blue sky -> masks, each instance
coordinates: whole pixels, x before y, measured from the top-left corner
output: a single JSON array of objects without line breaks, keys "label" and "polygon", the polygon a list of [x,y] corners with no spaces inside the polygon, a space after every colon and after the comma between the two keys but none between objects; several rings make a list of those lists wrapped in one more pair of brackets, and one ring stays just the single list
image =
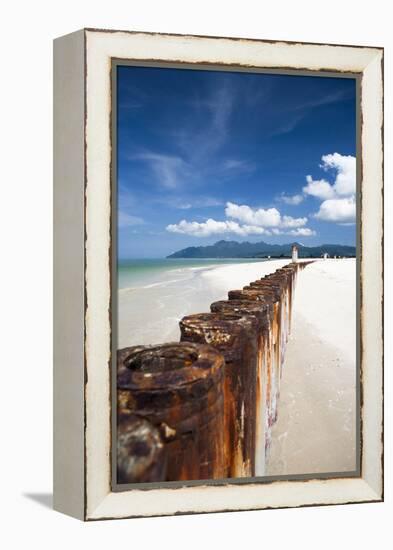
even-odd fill
[{"label": "blue sky", "polygon": [[119,256],[123,258],[162,257],[187,246],[211,244],[222,239],[283,243],[296,241],[310,245],[329,243],[355,244],[356,118],[356,86],[355,79],[307,76],[296,76],[120,66],[118,70],[118,160],[118,230]]}]

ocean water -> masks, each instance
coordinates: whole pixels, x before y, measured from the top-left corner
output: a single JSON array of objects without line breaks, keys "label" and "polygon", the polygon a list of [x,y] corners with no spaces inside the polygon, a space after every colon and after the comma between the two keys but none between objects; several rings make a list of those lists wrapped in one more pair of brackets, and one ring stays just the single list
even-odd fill
[{"label": "ocean water", "polygon": [[168,259],[164,259],[130,259],[126,260],[122,259],[118,261],[118,290],[129,290],[152,287],[156,285],[166,285],[170,282],[181,281],[190,277],[194,271],[204,270],[222,265],[248,263],[266,261],[266,259]]},{"label": "ocean water", "polygon": [[[177,259],[143,259],[139,260],[121,260],[118,265],[117,338],[119,348],[134,345],[156,344],[171,341],[179,341],[179,321],[184,315],[209,311],[212,301],[226,298],[228,290],[232,288],[239,288],[261,276],[269,269],[269,261],[264,259],[199,259],[195,260]],[[234,269],[237,275],[233,280]]]}]

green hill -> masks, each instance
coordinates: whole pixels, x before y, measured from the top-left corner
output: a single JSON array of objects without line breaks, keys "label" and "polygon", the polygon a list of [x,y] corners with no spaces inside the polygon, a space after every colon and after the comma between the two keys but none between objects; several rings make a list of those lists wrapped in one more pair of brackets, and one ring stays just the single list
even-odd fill
[{"label": "green hill", "polygon": [[331,256],[335,256],[356,257],[356,248],[353,246],[334,244],[326,244],[313,247],[308,247],[299,243],[277,244],[269,244],[262,241],[257,243],[220,240],[213,245],[184,248],[166,257],[171,258],[265,258],[269,256],[274,258],[287,257],[291,257],[291,248],[293,244],[297,244],[299,257],[302,258],[308,257],[319,258],[326,252]]}]

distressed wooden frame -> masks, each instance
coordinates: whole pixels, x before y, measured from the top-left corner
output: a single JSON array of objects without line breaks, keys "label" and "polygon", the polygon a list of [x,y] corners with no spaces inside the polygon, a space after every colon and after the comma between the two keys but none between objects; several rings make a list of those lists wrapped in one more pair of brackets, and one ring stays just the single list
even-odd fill
[{"label": "distressed wooden frame", "polygon": [[[85,29],[55,40],[54,89],[55,270],[54,389],[54,508],[83,520],[133,517],[381,501],[383,497],[383,89],[383,52],[381,48],[296,43]],[[359,73],[361,77],[361,206],[360,229],[361,248],[360,267],[361,373],[361,471],[359,477],[276,481],[262,483],[203,485],[169,488],[135,489],[114,493],[111,483],[111,179],[111,67],[113,59],[131,59],[135,62],[205,64],[244,69],[276,69]]]}]

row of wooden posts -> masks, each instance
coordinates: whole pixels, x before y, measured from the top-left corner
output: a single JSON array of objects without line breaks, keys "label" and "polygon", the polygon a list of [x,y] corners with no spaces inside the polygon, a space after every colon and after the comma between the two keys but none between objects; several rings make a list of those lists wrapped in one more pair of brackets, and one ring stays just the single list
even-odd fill
[{"label": "row of wooden posts", "polygon": [[261,476],[265,474],[265,462],[271,439],[271,428],[276,420],[281,374],[286,344],[290,330],[293,298],[297,272],[311,262],[289,264],[239,290],[230,290],[227,300],[211,303],[211,312],[186,316],[180,322],[181,342],[149,346],[133,346],[118,351],[117,392],[118,401],[117,420],[117,482],[122,483],[215,479]]}]

